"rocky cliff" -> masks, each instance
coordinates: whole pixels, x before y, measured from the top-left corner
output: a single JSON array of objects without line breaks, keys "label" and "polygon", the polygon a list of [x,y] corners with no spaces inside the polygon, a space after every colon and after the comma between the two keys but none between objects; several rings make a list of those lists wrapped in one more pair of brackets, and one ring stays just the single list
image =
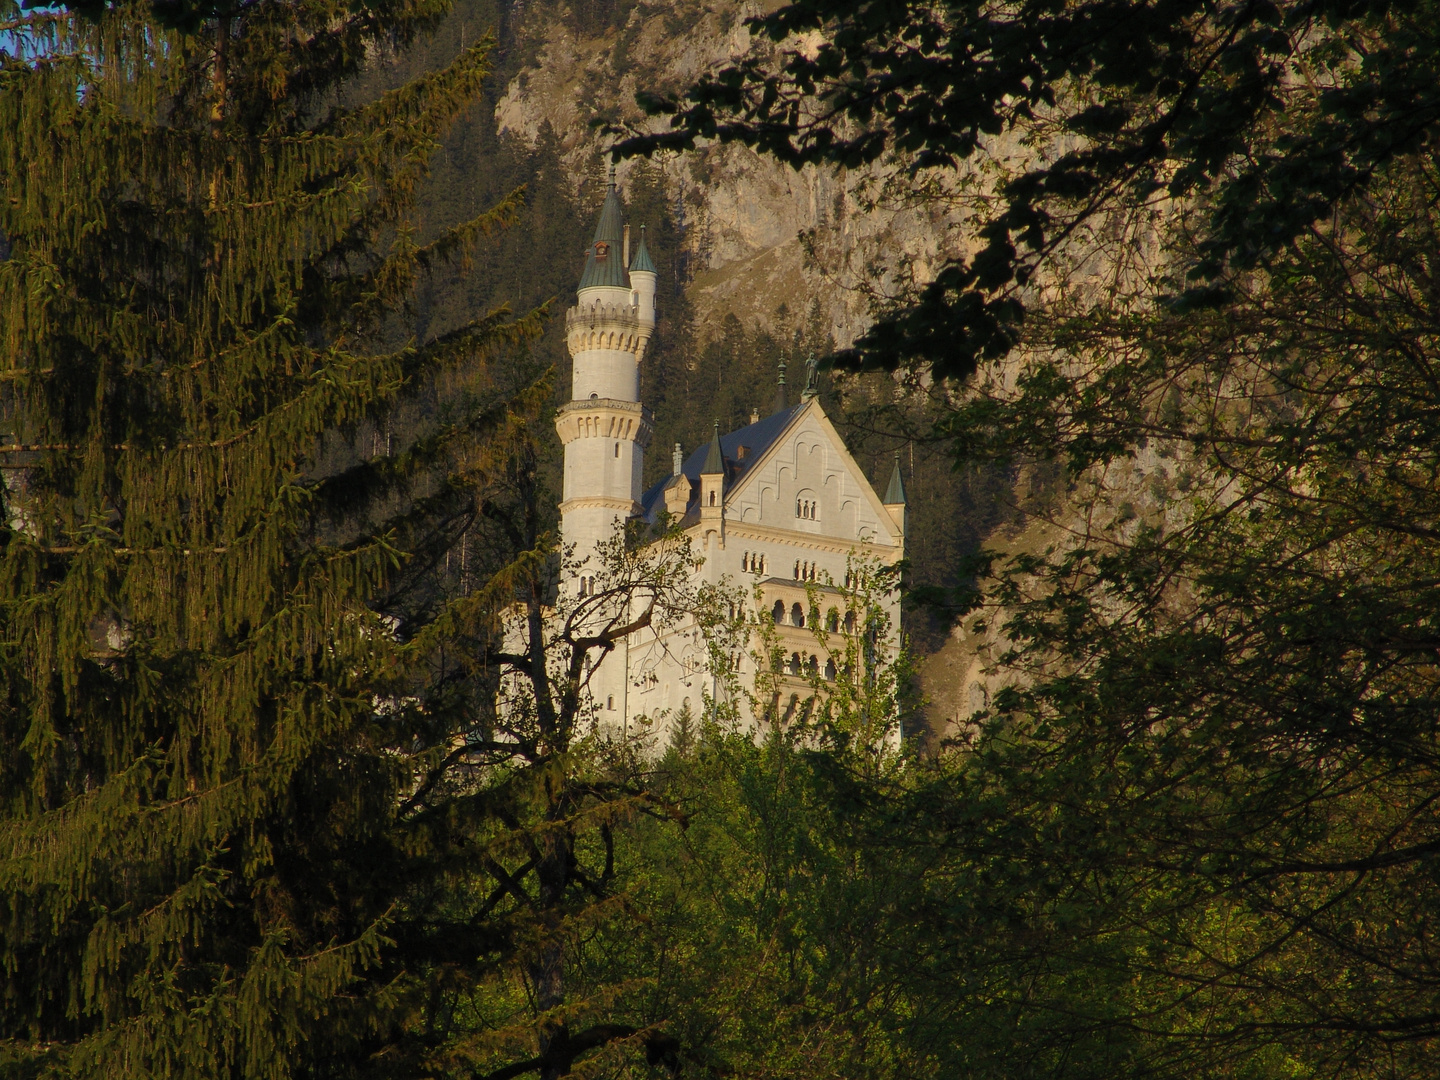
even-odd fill
[{"label": "rocky cliff", "polygon": [[[938,204],[906,206],[887,201],[883,175],[876,171],[854,174],[789,169],[740,146],[716,144],[687,155],[668,155],[657,161],[682,232],[690,269],[687,291],[701,338],[715,333],[728,313],[748,324],[786,330],[777,308],[795,314],[816,304],[837,345],[844,346],[866,325],[877,293],[895,289],[903,275],[924,278],[947,253],[952,212]],[[667,3],[619,5],[604,19],[580,20],[568,6],[542,2],[524,9],[512,28],[520,61],[493,112],[499,128],[536,143],[547,126],[555,132],[572,175],[583,178],[613,137],[602,133],[603,125],[619,123],[642,129],[649,123],[634,103],[637,89],[677,89],[767,43],[753,42],[744,21],[760,9],[755,5],[673,0]],[[622,186],[636,163],[627,161],[618,169]]]}]

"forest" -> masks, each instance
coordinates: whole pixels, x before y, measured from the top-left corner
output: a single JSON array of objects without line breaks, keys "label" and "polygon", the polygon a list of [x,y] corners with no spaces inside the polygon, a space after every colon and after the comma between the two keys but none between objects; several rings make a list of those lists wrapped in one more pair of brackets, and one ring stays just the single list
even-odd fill
[{"label": "forest", "polygon": [[[569,135],[545,126],[530,140],[496,122],[498,105],[543,51],[526,26],[615,42],[651,18],[680,42],[699,25],[673,0],[224,0],[0,2],[0,1078],[19,1080],[510,1080],[516,1078],[943,1080],[1407,1080],[1440,1075],[1440,30],[1433,0],[811,0],[704,8],[746,44],[727,60],[638,85],[628,113],[596,111],[580,168]],[[699,626],[717,687],[741,648],[778,673],[774,621],[737,622],[734,595],[696,583],[697,555],[674,526],[617,534],[586,615],[558,590],[560,447],[552,420],[570,381],[562,321],[613,163],[659,270],[660,319],[641,380],[657,429],[644,481],[773,397],[778,363],[819,358],[823,402],[872,480],[902,461],[913,517],[899,572],[859,563],[845,599],[861,625],[878,628],[889,589],[903,598],[904,649],[846,665],[811,712],[745,714],[735,692],[621,735],[599,723],[585,685],[597,662],[640,627]],[[730,315],[701,334],[693,226],[666,170],[719,145],[792,171],[878,178],[878,204],[920,207],[951,230],[923,275],[876,263],[865,330],[841,341],[820,307],[799,300],[766,323]],[[922,661],[959,643],[983,658],[984,689],[965,716],[928,713]]]}]

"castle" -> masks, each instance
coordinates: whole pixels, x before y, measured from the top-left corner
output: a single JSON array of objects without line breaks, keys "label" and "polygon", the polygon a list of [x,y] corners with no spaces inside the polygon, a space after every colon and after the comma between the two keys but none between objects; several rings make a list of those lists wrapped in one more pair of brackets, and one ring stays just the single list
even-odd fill
[{"label": "castle", "polygon": [[[698,572],[707,582],[758,587],[759,605],[773,620],[784,660],[781,680],[793,684],[792,699],[811,692],[816,680],[835,677],[835,658],[819,655],[813,627],[805,625],[819,614],[837,634],[854,631],[823,598],[828,591],[844,609],[841,593],[852,557],[862,551],[884,566],[903,558],[906,521],[905,491],[897,462],[883,499],[877,495],[822,408],[811,377],[798,404],[788,403],[783,378],[771,414],[724,435],[717,428],[709,442],[685,457],[675,445],[670,476],[642,493],[643,454],[653,434],[653,417],[639,401],[639,369],[655,323],[656,270],[641,231],[634,253],[613,177],[586,257],[575,306],[566,315],[565,326],[573,367],[571,400],[557,411],[556,425],[564,447],[562,534],[574,571],[561,588],[580,598],[595,588],[596,548],[630,518],[654,522],[663,511],[677,520],[704,561]],[[633,718],[689,709],[698,716],[704,692],[715,693],[696,637],[640,631],[619,645],[591,675],[589,690],[601,721],[626,726]],[[895,637],[899,626],[898,598],[892,592],[883,600]],[[740,657],[739,678],[753,687],[753,660]],[[815,589],[823,594],[819,609],[809,603]]]}]

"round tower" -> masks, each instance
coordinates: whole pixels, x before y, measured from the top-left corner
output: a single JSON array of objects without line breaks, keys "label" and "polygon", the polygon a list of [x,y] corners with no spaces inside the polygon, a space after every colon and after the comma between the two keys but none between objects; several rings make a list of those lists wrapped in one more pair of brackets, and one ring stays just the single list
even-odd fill
[{"label": "round tower", "polygon": [[646,249],[644,234],[627,268],[628,233],[613,176],[586,259],[575,305],[566,314],[567,345],[573,360],[572,399],[557,412],[556,425],[565,450],[561,534],[566,547],[573,546],[576,568],[570,585],[583,594],[597,569],[593,556],[597,544],[615,535],[620,524],[640,510],[643,452],[653,432],[652,415],[639,404],[639,366],[655,324],[655,269]]}]

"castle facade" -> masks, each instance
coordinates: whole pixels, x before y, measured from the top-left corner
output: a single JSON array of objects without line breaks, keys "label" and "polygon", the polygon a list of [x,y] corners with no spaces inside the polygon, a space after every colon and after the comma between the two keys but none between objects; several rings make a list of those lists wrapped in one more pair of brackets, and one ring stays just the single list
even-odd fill
[{"label": "castle facade", "polygon": [[[824,619],[836,642],[858,631],[844,618],[847,577],[857,554],[887,566],[905,555],[906,498],[898,462],[882,499],[852,457],[814,394],[813,375],[798,403],[789,403],[783,380],[770,414],[727,434],[719,431],[687,456],[674,446],[669,477],[642,492],[643,457],[653,434],[653,416],[639,401],[639,371],[655,322],[656,269],[646,249],[643,230],[633,251],[620,200],[612,181],[586,259],[575,304],[566,315],[567,344],[573,360],[571,400],[559,409],[555,422],[564,447],[562,540],[572,553],[563,590],[581,598],[596,587],[597,548],[633,517],[654,523],[663,513],[677,521],[704,561],[697,572],[705,582],[743,586],[751,624],[773,621],[782,659],[779,684],[793,702],[835,677],[837,657],[818,647],[813,620]],[[716,694],[702,644],[692,629],[669,632],[640,630],[618,645],[590,677],[589,689],[600,721],[625,726],[638,717],[672,714],[686,707],[699,716],[704,693]],[[746,654],[737,658],[741,685],[753,689],[755,660]],[[898,596],[883,598],[893,637],[899,637]]]}]

